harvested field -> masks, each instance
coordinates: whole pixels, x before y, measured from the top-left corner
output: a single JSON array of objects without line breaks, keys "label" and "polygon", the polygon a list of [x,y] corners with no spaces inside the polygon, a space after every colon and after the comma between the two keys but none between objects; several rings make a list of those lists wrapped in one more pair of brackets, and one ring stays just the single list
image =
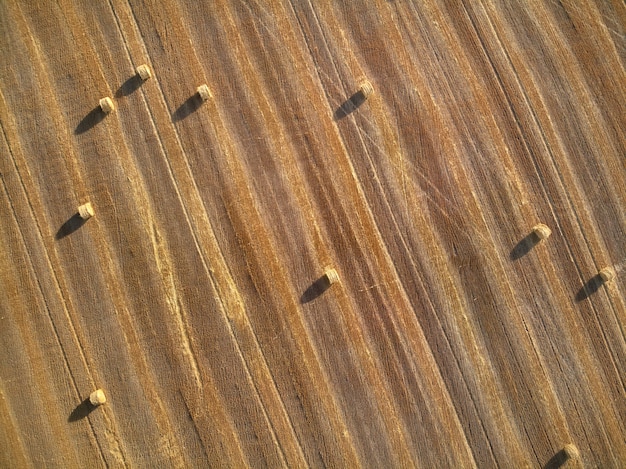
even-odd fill
[{"label": "harvested field", "polygon": [[[624,467],[626,463],[626,122],[626,4],[618,0],[405,1],[119,0],[6,1],[0,3],[0,432],[0,467],[440,467]],[[96,389],[103,389],[107,403],[95,407],[88,399]]]}]

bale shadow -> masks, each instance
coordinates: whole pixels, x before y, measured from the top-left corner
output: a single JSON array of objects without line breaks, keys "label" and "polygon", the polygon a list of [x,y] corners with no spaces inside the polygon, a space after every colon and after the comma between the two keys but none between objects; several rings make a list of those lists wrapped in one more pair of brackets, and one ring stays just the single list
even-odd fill
[{"label": "bale shadow", "polygon": [[510,253],[510,260],[517,260],[524,256],[534,248],[541,240],[535,232],[532,232],[525,237],[514,247]]},{"label": "bale shadow", "polygon": [[578,303],[586,299],[593,294],[605,283],[600,274],[596,274],[596,275],[586,282],[584,286],[578,291],[575,298]]},{"label": "bale shadow", "polygon": [[184,119],[199,109],[203,103],[203,102],[198,93],[196,93],[191,96],[173,113],[172,118],[173,122],[177,122]]},{"label": "bale shadow", "polygon": [[310,302],[321,296],[324,292],[330,288],[331,284],[326,274],[318,279],[311,285],[307,289],[302,295],[300,299],[302,304]]},{"label": "bale shadow", "polygon": [[569,459],[565,449],[562,449],[556,453],[543,467],[543,469],[557,469],[563,467]]},{"label": "bale shadow", "polygon": [[360,89],[359,91],[354,94],[347,100],[335,111],[334,116],[335,121],[342,119],[350,114],[360,107],[367,99],[363,93]]},{"label": "bale shadow", "polygon": [[70,414],[68,418],[68,422],[74,422],[82,419],[88,416],[97,406],[92,405],[88,397],[78,405]]},{"label": "bale shadow", "polygon": [[80,122],[77,126],[74,132],[77,135],[81,134],[89,130],[103,120],[106,115],[99,105],[98,105],[87,114]]},{"label": "bale shadow", "polygon": [[115,94],[115,98],[119,98],[127,96],[139,89],[143,82],[139,75],[133,75],[122,84]]},{"label": "bale shadow", "polygon": [[87,220],[83,219],[79,214],[80,213],[76,213],[71,217],[60,227],[55,236],[55,240],[59,240],[65,237],[74,232],[84,225]]}]

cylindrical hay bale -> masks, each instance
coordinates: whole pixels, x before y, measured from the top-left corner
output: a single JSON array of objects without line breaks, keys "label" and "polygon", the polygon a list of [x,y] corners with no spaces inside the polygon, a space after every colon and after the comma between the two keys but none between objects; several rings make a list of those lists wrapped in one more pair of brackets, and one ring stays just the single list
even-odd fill
[{"label": "cylindrical hay bale", "polygon": [[95,215],[92,205],[88,202],[78,207],[78,212],[81,218],[86,220],[90,218]]},{"label": "cylindrical hay bale", "polygon": [[211,93],[209,88],[205,83],[197,88],[197,92],[203,102],[207,100],[211,97]]},{"label": "cylindrical hay bale", "polygon": [[611,267],[604,267],[599,273],[600,278],[604,281],[602,282],[608,282],[612,280],[615,276],[616,275],[615,270]]},{"label": "cylindrical hay bale", "polygon": [[547,238],[551,235],[551,229],[547,226],[544,224],[539,223],[541,224],[538,224],[533,227],[533,231],[537,237],[541,240],[543,240]]},{"label": "cylindrical hay bale", "polygon": [[139,77],[140,77],[142,81],[145,81],[151,78],[152,74],[149,67],[145,64],[142,64],[136,68],[136,72]]},{"label": "cylindrical hay bale", "polygon": [[336,270],[332,268],[327,268],[324,275],[325,275],[327,282],[328,280],[329,285],[339,282],[339,278],[338,274]]},{"label": "cylindrical hay bale", "polygon": [[103,390],[102,389],[98,389],[90,394],[89,398],[90,402],[93,406],[98,406],[104,404],[106,401],[106,397]]},{"label": "cylindrical hay bale", "polygon": [[563,455],[565,456],[566,460],[573,459],[578,459],[580,455],[579,451],[575,445],[571,444],[566,444],[568,445],[565,445],[562,451],[563,451]]},{"label": "cylindrical hay bale", "polygon": [[111,98],[110,97],[106,97],[101,99],[100,99],[99,103],[100,107],[104,113],[108,113],[112,112],[115,108],[114,104]]},{"label": "cylindrical hay bale", "polygon": [[374,90],[372,84],[368,81],[363,81],[360,85],[359,91],[363,96],[366,99],[373,94]]}]

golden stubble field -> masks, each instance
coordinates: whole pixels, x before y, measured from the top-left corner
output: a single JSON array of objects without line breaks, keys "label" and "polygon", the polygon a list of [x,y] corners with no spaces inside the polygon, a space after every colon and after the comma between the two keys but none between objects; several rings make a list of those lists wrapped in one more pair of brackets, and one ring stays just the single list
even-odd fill
[{"label": "golden stubble field", "polygon": [[[27,1],[0,2],[0,467],[560,467],[623,467],[626,462],[626,309],[623,291],[626,260],[626,156],[625,5],[618,1],[325,1],[193,0]],[[540,242],[531,232],[538,222],[550,227],[552,235]],[[91,203],[96,216],[85,221],[76,214],[80,204]],[[95,409],[87,400],[100,387],[108,401]],[[340,281],[329,286],[323,274],[328,267],[336,269]],[[108,95],[116,108],[105,115],[98,102]],[[145,63],[153,77],[143,82],[134,70]],[[608,266],[616,276],[605,283],[597,273]],[[358,89],[368,80],[375,92],[367,99]],[[206,83],[210,97],[203,102],[195,90]]]}]

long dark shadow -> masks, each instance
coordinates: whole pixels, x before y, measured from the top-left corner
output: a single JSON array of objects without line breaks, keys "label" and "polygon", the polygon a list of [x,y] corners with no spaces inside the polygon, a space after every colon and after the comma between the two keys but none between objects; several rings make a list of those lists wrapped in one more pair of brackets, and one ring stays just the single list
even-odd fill
[{"label": "long dark shadow", "polygon": [[68,422],[74,422],[82,419],[88,416],[96,407],[90,403],[89,397],[78,405],[70,414],[68,418]]},{"label": "long dark shadow", "polygon": [[562,449],[553,456],[543,467],[543,469],[557,469],[563,467],[569,459],[568,455],[564,449]]},{"label": "long dark shadow", "polygon": [[100,106],[98,105],[87,114],[80,122],[77,126],[74,132],[77,135],[86,132],[103,120],[106,115],[102,110]]},{"label": "long dark shadow", "polygon": [[331,285],[331,284],[326,274],[318,279],[310,286],[307,289],[302,295],[300,299],[301,303],[307,303],[312,301],[322,295]]},{"label": "long dark shadow", "polygon": [[55,240],[59,240],[70,234],[74,232],[84,225],[87,220],[83,219],[78,213],[76,213],[62,225],[57,232],[55,236]]},{"label": "long dark shadow", "polygon": [[115,94],[115,98],[119,98],[127,96],[131,94],[137,90],[141,86],[143,82],[139,75],[133,75],[122,84]]},{"label": "long dark shadow", "polygon": [[347,100],[335,111],[334,116],[335,121],[342,119],[350,114],[360,107],[367,99],[361,90],[354,94]]},{"label": "long dark shadow", "polygon": [[198,93],[191,96],[173,113],[172,118],[173,122],[177,122],[184,119],[201,107],[203,102]]},{"label": "long dark shadow", "polygon": [[575,298],[578,303],[586,299],[593,294],[605,283],[600,274],[596,274],[596,275],[586,282],[584,286],[578,291]]},{"label": "long dark shadow", "polygon": [[510,253],[510,259],[515,260],[519,259],[527,254],[539,243],[540,239],[536,233],[532,232],[525,237],[514,247]]}]

